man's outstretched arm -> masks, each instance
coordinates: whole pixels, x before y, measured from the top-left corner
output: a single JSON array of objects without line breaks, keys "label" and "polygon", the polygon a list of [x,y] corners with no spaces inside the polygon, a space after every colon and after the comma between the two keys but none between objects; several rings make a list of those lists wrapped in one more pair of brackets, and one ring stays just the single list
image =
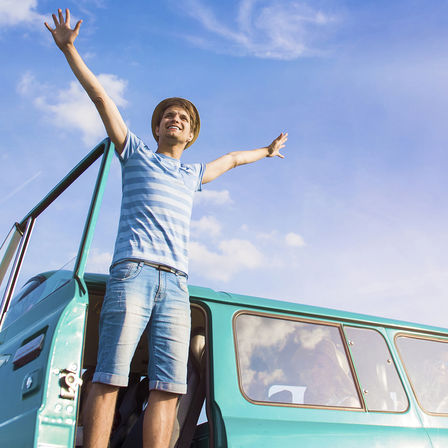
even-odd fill
[{"label": "man's outstretched arm", "polygon": [[96,77],[89,69],[84,62],[75,47],[74,42],[79,33],[79,31],[82,21],[78,21],[74,29],[70,29],[70,12],[66,8],[66,17],[64,21],[62,10],[58,9],[58,19],[55,14],[52,15],[56,29],[52,29],[45,21],[45,27],[51,32],[56,44],[64,54],[74,74],[95,105],[99,113],[108,135],[114,144],[119,154],[123,150],[127,133],[127,127],[116,106]]},{"label": "man's outstretched arm", "polygon": [[269,146],[247,151],[237,151],[231,152],[207,164],[203,177],[203,184],[210,182],[229,170],[238,166],[255,162],[266,157],[273,157],[277,156],[281,158],[285,158],[279,151],[284,147],[288,137],[288,133],[281,133]]}]

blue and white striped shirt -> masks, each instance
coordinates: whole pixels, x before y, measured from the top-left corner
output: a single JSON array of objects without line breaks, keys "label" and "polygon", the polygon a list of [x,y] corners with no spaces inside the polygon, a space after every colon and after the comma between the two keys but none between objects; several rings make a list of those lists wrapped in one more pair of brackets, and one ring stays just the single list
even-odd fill
[{"label": "blue and white striped shirt", "polygon": [[188,273],[188,243],[194,192],[200,190],[205,164],[183,164],[179,160],[154,152],[147,147],[144,142],[128,130],[125,146],[119,157],[122,169],[122,204],[118,231],[112,264],[124,259],[136,259],[166,265],[184,272]]}]

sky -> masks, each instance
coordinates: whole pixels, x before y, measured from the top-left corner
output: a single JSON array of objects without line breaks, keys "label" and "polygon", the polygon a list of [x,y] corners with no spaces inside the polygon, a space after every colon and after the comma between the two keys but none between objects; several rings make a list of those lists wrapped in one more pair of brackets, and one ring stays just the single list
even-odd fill
[{"label": "sky", "polygon": [[[186,97],[195,103],[201,116],[201,132],[197,142],[182,155],[185,162],[209,162],[226,153],[266,146],[283,131],[290,133],[283,158],[267,159],[230,171],[196,194],[190,241],[190,283],[225,291],[309,304],[448,327],[447,151],[448,73],[448,1],[438,0],[313,0],[218,0],[150,1],[79,0],[62,3],[51,0],[0,0],[0,133],[0,235],[5,235],[54,185],[106,135],[96,113],[43,24],[58,7],[71,9],[72,24],[84,20],[75,46],[117,104],[129,128],[156,150],[150,127],[151,113],[160,100],[172,96]],[[37,222],[22,277],[60,267],[74,258],[97,170],[93,168]],[[91,272],[108,272],[119,216],[121,181],[119,162],[114,159],[88,265]]]}]

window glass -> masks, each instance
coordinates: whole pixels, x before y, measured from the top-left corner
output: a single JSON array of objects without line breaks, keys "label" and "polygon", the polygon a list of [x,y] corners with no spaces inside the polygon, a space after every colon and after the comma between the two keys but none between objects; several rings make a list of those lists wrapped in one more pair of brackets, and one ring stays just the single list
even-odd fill
[{"label": "window glass", "polygon": [[337,326],[296,321],[279,318],[260,316],[249,314],[241,314],[236,317],[235,327],[240,386],[249,399],[256,401],[338,407],[362,408],[350,369],[340,332]]},{"label": "window glass", "polygon": [[[58,197],[37,217],[20,273],[18,277],[8,311],[4,319],[4,328],[17,320],[64,283],[71,278],[91,199],[92,187],[96,180],[101,157]],[[89,264],[90,271],[99,272],[104,271],[112,256],[109,252],[104,251],[98,244],[92,246],[90,259],[95,259]],[[107,232],[100,232],[100,240],[104,239],[102,234]]]},{"label": "window glass", "polygon": [[383,336],[378,332],[371,329],[351,327],[344,327],[348,342],[368,411],[404,412],[408,406],[408,401],[391,355]]},{"label": "window glass", "polygon": [[421,407],[427,412],[448,414],[448,343],[445,341],[430,340],[405,336],[400,336],[396,338],[396,343],[405,366],[408,376],[417,399]]},{"label": "window glass", "polygon": [[19,292],[19,293],[15,295],[11,301],[9,309],[4,321],[4,328],[5,328],[30,309],[37,303],[45,297],[46,287],[45,283],[46,278],[42,276],[36,276],[28,281]]},{"label": "window glass", "polygon": [[20,241],[21,234],[14,225],[5,239],[2,243],[0,247],[0,304],[3,298],[16,254],[16,251]]}]

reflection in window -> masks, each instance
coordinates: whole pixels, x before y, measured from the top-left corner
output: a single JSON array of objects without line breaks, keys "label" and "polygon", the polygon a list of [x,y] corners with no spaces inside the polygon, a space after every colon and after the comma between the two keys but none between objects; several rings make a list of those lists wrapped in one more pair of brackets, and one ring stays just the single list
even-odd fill
[{"label": "reflection in window", "polygon": [[353,359],[366,403],[367,409],[371,411],[402,412],[406,410],[408,406],[407,398],[397,372],[387,345],[382,335],[378,332],[374,330],[364,328],[348,327],[344,327],[345,332],[349,341],[349,346]]},{"label": "reflection in window", "polygon": [[5,328],[23,314],[31,309],[32,307],[42,295],[41,291],[45,288],[39,288],[46,279],[44,276],[36,276],[28,281],[16,295],[12,298],[9,310],[5,317],[4,326]]},{"label": "reflection in window", "polygon": [[329,325],[308,323],[241,313],[236,319],[235,325],[240,381],[241,386],[247,397],[255,401],[325,406],[359,408],[361,407],[338,327]]},{"label": "reflection in window", "polygon": [[13,261],[16,256],[17,252],[16,251],[20,241],[21,234],[15,224],[14,225],[3,242],[1,243],[0,250],[0,303],[1,303],[7,286],[13,264]]},{"label": "reflection in window", "polygon": [[448,343],[445,342],[404,336],[400,336],[395,339],[415,394],[418,401],[421,407],[428,412],[448,414]]}]

